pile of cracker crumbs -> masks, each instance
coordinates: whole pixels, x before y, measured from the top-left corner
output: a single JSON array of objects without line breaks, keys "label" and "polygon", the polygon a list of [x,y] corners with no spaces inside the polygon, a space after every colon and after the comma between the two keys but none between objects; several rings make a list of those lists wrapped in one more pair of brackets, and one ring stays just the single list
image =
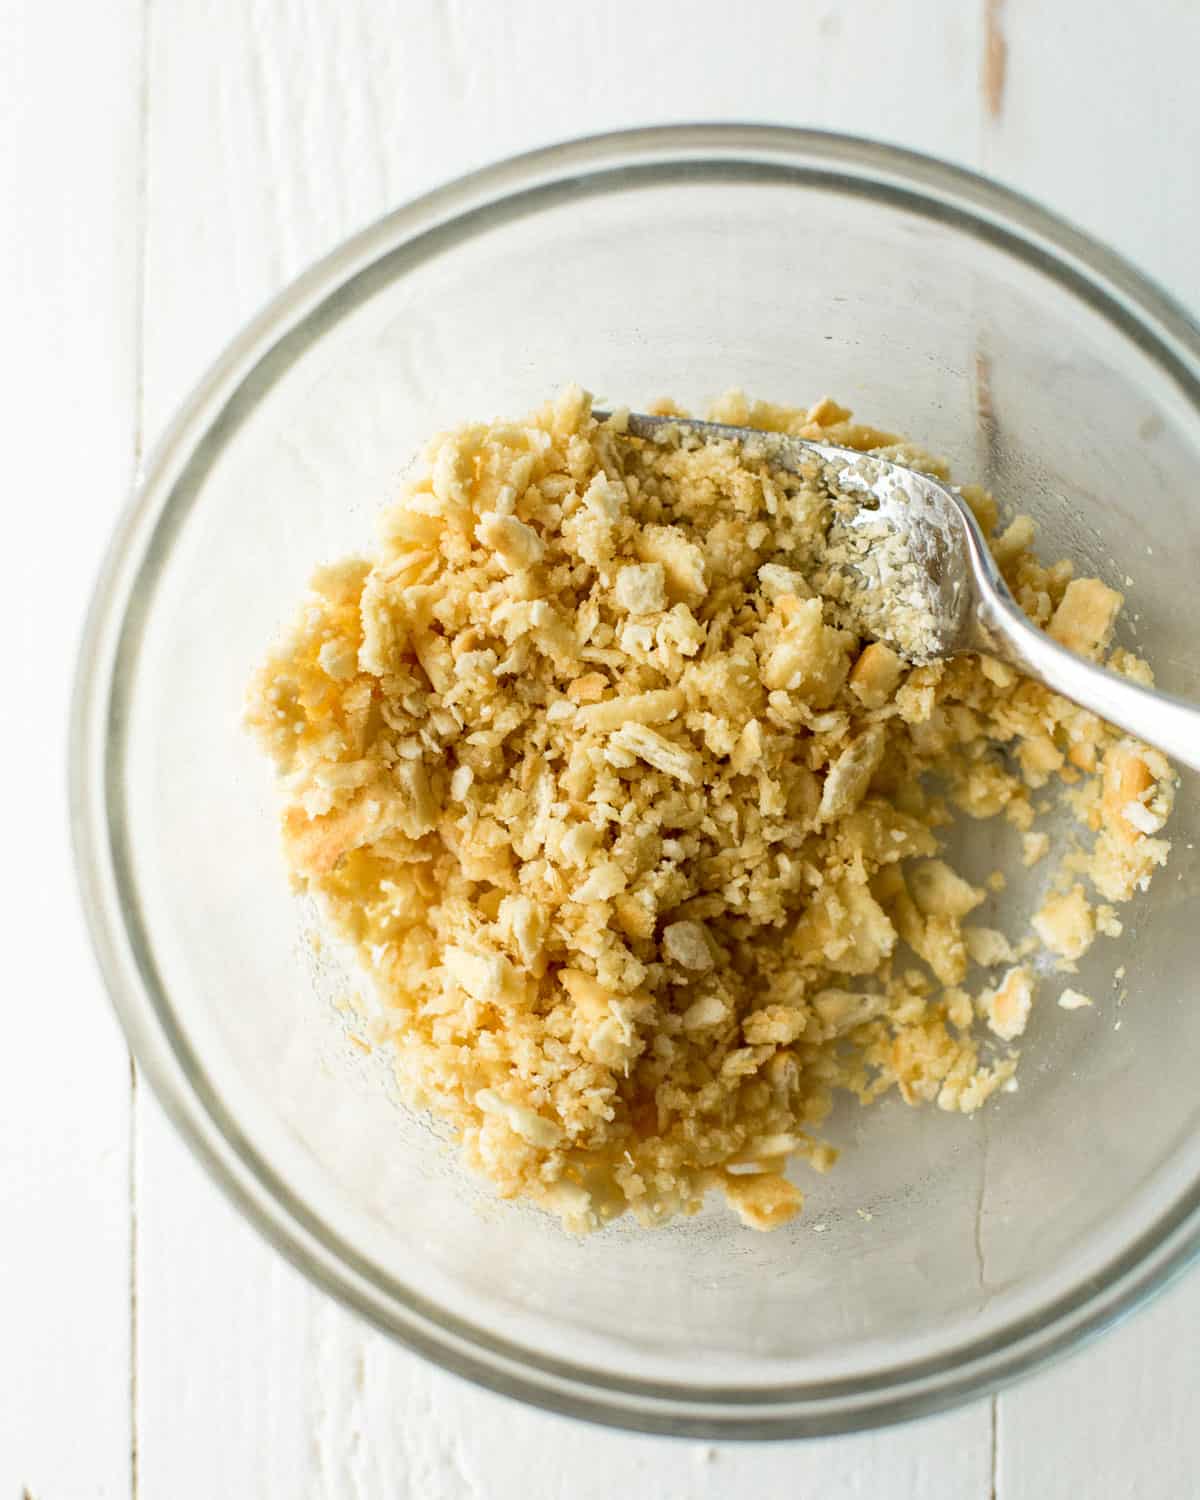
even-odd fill
[{"label": "pile of cracker crumbs", "polygon": [[[468,426],[433,440],[417,477],[383,517],[378,555],[319,570],[293,631],[254,678],[248,717],[281,772],[285,850],[292,872],[374,981],[361,1002],[366,1044],[391,1049],[404,1095],[452,1124],[468,1160],[506,1196],[525,1196],[582,1233],[628,1210],[647,1225],[696,1211],[714,1187],[749,1226],[771,1229],[797,1214],[803,1195],[783,1174],[793,1156],[825,1171],[836,1154],[815,1135],[840,1088],[867,1104],[896,1084],[905,1101],[970,1113],[1009,1080],[1040,976],[1028,956],[1040,947],[1068,974],[1097,934],[1121,931],[1115,906],[1144,888],[1170,846],[1157,836],[1171,807],[1174,779],[1164,757],[986,656],[915,666],[879,640],[857,638],[815,590],[830,527],[830,495],[816,473],[783,473],[731,443],[699,444],[672,429],[649,441],[626,434],[621,412],[597,423],[585,393],[574,387],[524,421]],[[1019,941],[968,920],[986,896],[939,858],[939,831],[956,817],[1005,818],[1022,833],[1027,864],[1046,856],[1032,795],[1049,786],[1067,799],[1081,829],[1029,934]],[[1066,645],[1143,683],[1149,667],[1109,642],[1121,595],[1032,555],[1033,524],[1020,516],[999,533],[993,499],[964,487],[997,561],[1026,613]],[[803,412],[731,396],[716,403],[712,418],[848,446],[946,477],[941,463],[825,399]]]}]

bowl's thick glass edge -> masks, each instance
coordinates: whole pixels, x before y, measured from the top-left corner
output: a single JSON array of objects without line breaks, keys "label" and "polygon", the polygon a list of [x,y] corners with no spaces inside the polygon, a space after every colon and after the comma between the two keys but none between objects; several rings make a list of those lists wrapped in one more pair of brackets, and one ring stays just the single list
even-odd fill
[{"label": "bowl's thick glass edge", "polygon": [[188,1066],[188,1048],[169,1021],[164,996],[132,948],[114,850],[121,837],[110,816],[117,768],[112,716],[121,651],[146,594],[134,586],[147,570],[159,524],[171,508],[174,485],[232,394],[270,351],[297,329],[337,288],[410,239],[467,218],[486,205],[630,166],[779,163],[856,178],[864,192],[912,204],[1012,247],[1104,311],[1172,373],[1200,411],[1200,331],[1181,308],[1121,259],[1017,194],[929,157],[854,138],[778,127],[701,125],[657,128],[582,139],[485,168],[407,205],[355,236],[305,273],[246,328],[202,381],[161,442],[109,548],[85,623],[72,704],[69,765],[71,824],[84,909],[102,974],[134,1051],[176,1125],[218,1182],[277,1247],[332,1294],[423,1354],[470,1379],[553,1410],[612,1425],[690,1436],[787,1437],[846,1431],[928,1414],[1019,1377],[1108,1326],[1200,1253],[1200,1205],[1192,1198],[1149,1230],[1098,1278],[987,1343],[868,1382],[736,1392],[624,1383],[502,1343],[427,1306],[361,1261],[296,1204]]}]

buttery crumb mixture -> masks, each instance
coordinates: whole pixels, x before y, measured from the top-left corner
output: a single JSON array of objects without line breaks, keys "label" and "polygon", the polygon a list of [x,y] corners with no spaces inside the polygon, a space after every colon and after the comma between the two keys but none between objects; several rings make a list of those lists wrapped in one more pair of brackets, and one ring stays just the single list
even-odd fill
[{"label": "buttery crumb mixture", "polygon": [[[599,424],[575,387],[524,421],[469,426],[435,439],[401,499],[383,514],[378,554],[319,570],[293,631],[253,681],[248,718],[279,766],[287,861],[335,931],[354,945],[372,982],[361,1003],[366,1044],[390,1049],[405,1096],[451,1123],[468,1160],[505,1195],[529,1198],[581,1233],[629,1210],[647,1225],[696,1210],[715,1187],[749,1226],[769,1230],[797,1214],[803,1195],[783,1174],[794,1156],[823,1172],[836,1154],[816,1135],[839,1088],[868,1103],[895,1085],[908,1103],[970,1113],[1013,1077],[1018,1039],[1042,988],[1065,1009],[1087,1007],[1087,996],[1056,984],[1098,936],[1121,932],[1118,911],[1164,862],[1174,776],[1162,756],[987,656],[921,665],[846,627],[844,602],[822,594],[832,503],[819,473],[783,473],[731,442],[701,444],[670,429],[651,440],[630,436],[619,413]],[[959,816],[1007,819],[1022,835],[1026,865],[1048,855],[1033,798],[1043,788],[1067,802],[1080,827],[1028,932],[1013,936],[970,920],[987,895],[940,858],[939,830]],[[1071,648],[1146,683],[1150,668],[1109,642],[1122,597],[1100,582],[1036,560],[1028,517],[999,530],[992,498],[964,488],[1011,589],[1031,618]],[[734,393],[711,411],[713,419],[827,441],[946,476],[941,463],[825,399],[806,412],[750,402]]]}]

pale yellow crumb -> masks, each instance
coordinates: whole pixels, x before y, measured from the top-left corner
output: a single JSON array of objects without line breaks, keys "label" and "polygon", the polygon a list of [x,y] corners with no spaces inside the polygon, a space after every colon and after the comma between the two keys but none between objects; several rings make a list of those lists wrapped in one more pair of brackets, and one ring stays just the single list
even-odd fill
[{"label": "pale yellow crumb", "polygon": [[1013,1040],[1024,1032],[1031,1011],[1035,985],[1032,973],[1027,967],[1017,966],[1008,971],[999,986],[985,991],[980,998],[980,1006],[990,1029],[1003,1040]]},{"label": "pale yellow crumb", "polygon": [[982,926],[967,925],[963,930],[963,934],[969,954],[973,962],[982,966],[991,966],[1012,961],[1014,957],[1014,950],[1008,938],[1000,931]]},{"label": "pale yellow crumb", "polygon": [[1048,853],[1050,846],[1049,836],[1044,832],[1026,832],[1022,837],[1022,863],[1027,867],[1031,867],[1039,862]]},{"label": "pale yellow crumb", "polygon": [[1113,906],[1107,903],[1100,903],[1095,910],[1095,921],[1097,932],[1109,937],[1119,937],[1124,930],[1123,925]]},{"label": "pale yellow crumb", "polygon": [[1039,938],[1051,951],[1068,960],[1076,960],[1086,952],[1094,939],[1096,931],[1095,915],[1081,884],[1077,883],[1069,891],[1048,899],[1033,919],[1032,925]]},{"label": "pale yellow crumb", "polygon": [[1069,582],[1049,625],[1049,634],[1062,644],[1085,656],[1097,657],[1110,640],[1113,627],[1123,601],[1121,595],[1094,578],[1080,578]]},{"label": "pale yellow crumb", "polygon": [[1066,988],[1061,993],[1058,1000],[1059,1007],[1065,1010],[1074,1010],[1092,1006],[1094,1002],[1086,995],[1072,988]]}]

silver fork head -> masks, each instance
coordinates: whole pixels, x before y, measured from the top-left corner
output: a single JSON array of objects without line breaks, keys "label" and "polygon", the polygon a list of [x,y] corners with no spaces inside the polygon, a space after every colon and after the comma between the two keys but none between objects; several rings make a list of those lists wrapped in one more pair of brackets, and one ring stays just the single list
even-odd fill
[{"label": "silver fork head", "polygon": [[[983,646],[978,607],[981,593],[998,582],[984,539],[969,509],[953,489],[916,470],[854,450],[786,435],[688,418],[628,413],[623,418],[627,432],[645,440],[662,441],[672,432],[706,442],[737,442],[747,457],[789,472],[805,472],[817,465],[834,501],[830,548],[853,587],[854,608],[867,632],[919,664]],[[597,420],[606,420],[610,414],[596,411]]]}]

